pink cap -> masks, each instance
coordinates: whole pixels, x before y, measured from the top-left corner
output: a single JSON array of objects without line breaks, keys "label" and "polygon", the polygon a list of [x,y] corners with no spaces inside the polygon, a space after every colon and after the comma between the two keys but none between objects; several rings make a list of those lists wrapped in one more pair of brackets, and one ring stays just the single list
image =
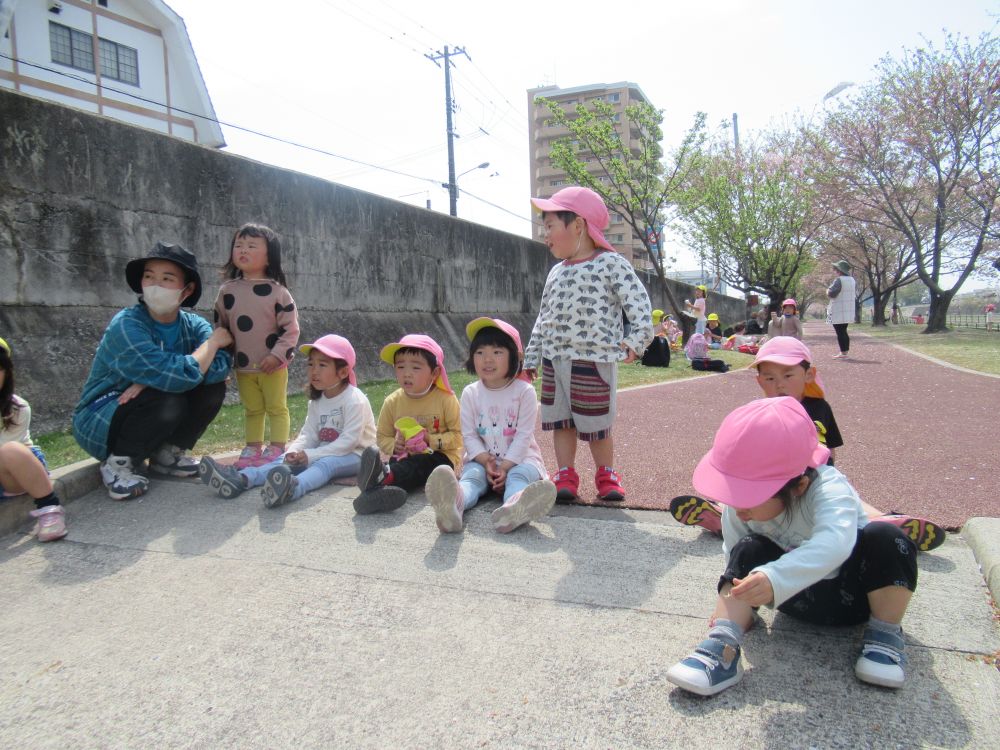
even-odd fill
[{"label": "pink cap", "polygon": [[381,359],[391,365],[395,365],[394,356],[398,350],[404,348],[415,348],[424,350],[434,355],[440,368],[440,373],[435,382],[435,386],[448,393],[454,393],[450,385],[445,367],[443,350],[435,340],[425,334],[409,334],[402,337],[399,342],[387,345],[380,352]]},{"label": "pink cap", "polygon": [[829,449],[819,444],[815,425],[798,401],[788,396],[756,400],[736,409],[725,418],[716,434],[712,447],[699,463],[694,472],[692,482],[698,493],[738,509],[755,507],[769,499],[790,480],[802,474],[806,468],[814,468],[826,462],[830,454]]},{"label": "pink cap", "polygon": [[564,188],[556,193],[550,198],[532,198],[531,202],[538,209],[543,212],[571,211],[585,220],[588,234],[596,246],[609,250],[614,250],[604,236],[603,231],[609,224],[609,212],[604,202],[598,194],[589,188],[577,186]]},{"label": "pink cap", "polygon": [[783,308],[790,305],[794,307],[797,311],[797,301],[793,298],[788,298],[781,303],[781,307]]},{"label": "pink cap", "polygon": [[[756,367],[763,362],[772,362],[785,366],[795,366],[803,362],[812,363],[812,355],[807,346],[797,338],[790,336],[775,336],[764,343],[760,348],[751,367]],[[825,388],[817,370],[814,375],[813,383],[807,384],[804,395],[808,397],[823,398],[825,394]]]},{"label": "pink cap", "polygon": [[343,360],[347,363],[349,370],[349,383],[356,386],[357,382],[354,370],[356,359],[355,351],[349,341],[344,337],[334,334],[326,334],[313,343],[300,346],[299,350],[307,356],[314,348],[330,358]]}]

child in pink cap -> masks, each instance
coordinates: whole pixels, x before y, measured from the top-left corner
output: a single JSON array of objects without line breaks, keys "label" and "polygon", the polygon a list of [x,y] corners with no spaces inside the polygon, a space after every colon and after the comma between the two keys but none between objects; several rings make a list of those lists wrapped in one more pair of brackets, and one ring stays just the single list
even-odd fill
[{"label": "child in pink cap", "polygon": [[771,312],[771,322],[768,331],[770,336],[774,337],[779,336],[789,336],[801,340],[802,336],[802,324],[798,314],[796,299],[790,298],[783,301],[781,306],[782,312],[781,317],[775,312]]},{"label": "child in pink cap", "polygon": [[722,421],[712,447],[696,467],[692,481],[698,491],[724,504],[723,529],[726,568],[718,583],[718,595],[706,638],[689,655],[668,670],[666,679],[686,690],[708,697],[736,684],[742,677],[741,654],[743,635],[753,625],[756,607],[772,607],[791,617],[819,626],[851,626],[867,622],[860,655],[855,663],[855,674],[861,681],[896,689],[904,684],[905,646],[900,624],[917,582],[916,547],[903,531],[890,524],[868,521],[856,491],[836,468],[825,464],[830,450],[818,443],[815,426],[799,402],[788,396],[753,401],[733,411]]},{"label": "child in pink cap", "polygon": [[463,527],[463,515],[491,490],[503,496],[503,504],[491,515],[495,531],[506,533],[547,515],[556,500],[556,487],[548,478],[540,449],[534,435],[537,407],[535,389],[521,375],[522,348],[519,331],[504,320],[482,317],[470,322],[465,329],[470,342],[466,370],[479,378],[464,388],[461,399],[461,419],[465,458],[460,481],[452,467],[444,465],[435,468],[427,481],[426,494],[435,512],[436,523],[442,533],[460,532]]},{"label": "child in pink cap", "polygon": [[[359,515],[391,511],[403,507],[409,492],[422,489],[433,471],[440,466],[459,467],[463,448],[459,403],[451,388],[445,368],[443,349],[431,337],[421,334],[409,334],[381,349],[381,359],[394,367],[395,377],[400,387],[385,399],[377,421],[377,445],[368,448],[362,453],[358,482],[361,492],[354,502],[355,510]],[[388,464],[383,463],[382,454],[389,457]]]},{"label": "child in pink cap", "polygon": [[288,445],[282,455],[261,466],[227,466],[206,455],[198,466],[200,479],[224,498],[232,498],[250,488],[263,486],[262,498],[265,507],[273,507],[297,500],[307,493],[320,488],[336,478],[356,475],[360,469],[362,450],[375,444],[375,423],[372,409],[366,395],[358,388],[354,369],[356,361],[355,351],[347,338],[330,333],[311,343],[298,348],[307,358],[309,400],[305,422],[297,438]]},{"label": "child in pink cap", "polygon": [[[815,366],[811,364],[812,356],[807,346],[799,340],[789,336],[780,336],[768,340],[759,350],[752,367],[757,369],[757,381],[767,398],[789,396],[799,401],[814,423],[820,443],[830,449],[829,463],[833,466],[836,449],[844,444],[831,407],[825,399],[825,389]],[[862,504],[869,517],[896,525],[905,530],[920,551],[928,551],[941,545],[946,537],[946,532],[929,520],[898,513],[887,514],[866,503]],[[721,534],[721,509],[711,501],[693,496],[681,496],[671,501],[670,508],[672,515],[683,524],[700,526],[716,534]]]},{"label": "child in pink cap", "polygon": [[[533,205],[542,212],[546,244],[559,262],[550,270],[542,295],[539,311],[524,357],[524,367],[531,377],[541,368],[542,429],[554,431],[553,444],[559,469],[554,478],[560,501],[573,501],[579,494],[579,476],[574,468],[578,439],[588,442],[597,470],[594,478],[600,500],[623,501],[625,496],[618,473],[614,470],[614,447],[611,433],[615,415],[618,361],[629,363],[641,357],[653,336],[650,302],[646,291],[628,261],[614,250],[602,233],[609,221],[608,210],[599,195],[584,187],[567,187],[548,198],[532,198]],[[624,332],[623,311],[631,325],[627,337]]]}]

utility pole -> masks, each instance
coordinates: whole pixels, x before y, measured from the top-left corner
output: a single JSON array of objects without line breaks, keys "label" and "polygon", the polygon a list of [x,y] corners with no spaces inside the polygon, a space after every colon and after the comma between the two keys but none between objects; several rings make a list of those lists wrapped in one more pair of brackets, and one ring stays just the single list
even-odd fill
[{"label": "utility pole", "polygon": [[452,116],[454,108],[454,104],[451,91],[451,83],[450,68],[452,64],[450,58],[457,55],[464,55],[467,59],[471,60],[464,48],[456,48],[450,52],[448,46],[444,46],[443,52],[438,51],[434,54],[425,54],[425,56],[441,68],[437,60],[444,59],[446,110],[447,147],[448,157],[448,170],[449,180],[446,186],[449,190],[450,202],[450,216],[457,216],[457,205],[458,189],[456,179],[456,172],[454,156],[454,138],[459,137],[454,133]]}]

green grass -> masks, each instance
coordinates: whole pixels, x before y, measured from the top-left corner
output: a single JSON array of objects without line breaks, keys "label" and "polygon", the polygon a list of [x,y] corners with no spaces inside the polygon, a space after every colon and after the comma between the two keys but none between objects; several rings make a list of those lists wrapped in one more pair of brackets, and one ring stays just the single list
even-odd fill
[{"label": "green grass", "polygon": [[[243,410],[240,404],[224,405],[195,448],[195,453],[220,453],[239,449],[244,445]],[[674,351],[670,368],[653,368],[635,364],[618,366],[618,389],[704,376],[711,374],[692,370],[682,354]],[[70,430],[34,436],[35,441],[45,453],[50,468],[57,468],[89,457],[76,443]],[[385,398],[398,387],[395,380],[368,381],[361,386],[377,416]],[[296,435],[305,419],[307,397],[301,393],[288,396],[292,435]],[[751,356],[732,351],[711,351],[711,357],[723,359],[734,369],[748,366],[752,360]],[[449,373],[449,381],[456,394],[460,395],[463,388],[475,380],[475,376],[461,370]],[[535,381],[536,392],[540,392],[540,378]]]},{"label": "green grass", "polygon": [[989,374],[1000,375],[1000,333],[971,328],[957,328],[945,333],[925,334],[919,332],[924,329],[919,326],[892,326],[882,327],[858,326],[856,330],[893,343],[914,351],[934,357],[955,365]]}]

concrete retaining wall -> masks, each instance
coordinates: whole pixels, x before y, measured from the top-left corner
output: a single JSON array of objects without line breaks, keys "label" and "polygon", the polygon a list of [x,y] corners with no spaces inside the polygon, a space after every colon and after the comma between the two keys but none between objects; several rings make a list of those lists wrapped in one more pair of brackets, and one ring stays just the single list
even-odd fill
[{"label": "concrete retaining wall", "polygon": [[[381,346],[407,332],[426,332],[441,341],[449,368],[465,359],[464,323],[480,314],[499,315],[518,327],[526,342],[552,257],[541,243],[492,229],[10,91],[0,89],[0,335],[11,341],[16,357],[18,391],[34,405],[36,433],[66,426],[102,332],[115,311],[136,301],[124,281],[124,265],[130,258],[142,256],[159,240],[180,243],[199,255],[205,287],[198,311],[209,315],[234,229],[248,220],[269,224],[283,237],[282,264],[300,311],[303,342],[333,330],[347,336],[358,350],[360,378],[389,378],[390,370],[377,359]],[[720,297],[709,302],[726,319],[742,317],[742,302]],[[300,357],[290,373],[291,387],[298,389],[304,373]],[[691,297],[690,286],[677,284],[678,298]],[[666,307],[654,291],[654,306]]]}]

